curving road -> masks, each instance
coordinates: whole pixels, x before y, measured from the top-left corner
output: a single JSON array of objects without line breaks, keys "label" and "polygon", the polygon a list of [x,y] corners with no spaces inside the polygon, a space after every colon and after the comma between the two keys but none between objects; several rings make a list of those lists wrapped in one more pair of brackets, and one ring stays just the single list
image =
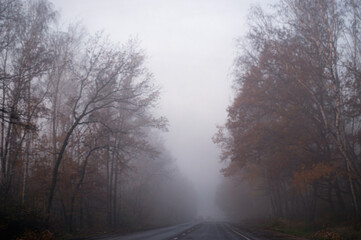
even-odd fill
[{"label": "curving road", "polygon": [[262,240],[250,235],[250,233],[246,233],[240,230],[230,226],[229,224],[223,223],[217,223],[204,223],[197,226],[194,230],[185,232],[177,236],[170,238],[170,240],[227,240]]},{"label": "curving road", "polygon": [[98,237],[92,239],[113,240],[263,240],[264,238],[261,239],[251,235],[250,233],[239,230],[226,223],[216,222],[206,222],[202,223],[196,222],[191,223],[186,223],[169,227],[136,233],[123,236],[116,236]]},{"label": "curving road", "polygon": [[306,240],[308,239],[288,235],[286,234],[263,230],[256,228],[251,228],[247,227],[247,230],[237,228],[231,224],[220,222],[190,222],[168,227],[146,231],[121,236],[117,235],[107,236],[101,236],[89,238],[84,238],[82,239],[113,240]]}]

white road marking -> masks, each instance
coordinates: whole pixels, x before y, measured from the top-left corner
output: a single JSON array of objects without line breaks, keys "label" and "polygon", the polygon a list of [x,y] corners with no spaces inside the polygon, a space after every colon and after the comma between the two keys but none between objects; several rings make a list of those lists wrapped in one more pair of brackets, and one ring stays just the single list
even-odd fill
[{"label": "white road marking", "polygon": [[230,227],[231,231],[232,231],[238,235],[246,239],[247,240],[253,240],[247,237],[235,230]]}]

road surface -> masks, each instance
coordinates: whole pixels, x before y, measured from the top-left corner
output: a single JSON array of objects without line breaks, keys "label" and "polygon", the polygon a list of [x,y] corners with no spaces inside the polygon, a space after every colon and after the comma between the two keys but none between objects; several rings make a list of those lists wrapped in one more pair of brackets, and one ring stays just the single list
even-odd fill
[{"label": "road surface", "polygon": [[268,238],[259,238],[254,236],[250,233],[237,229],[230,225],[226,223],[208,222],[201,223],[197,222],[187,223],[164,228],[141,232],[124,236],[118,236],[98,237],[92,239],[111,240],[264,240]]},{"label": "road surface", "polygon": [[185,232],[179,235],[169,239],[170,240],[262,240],[250,234],[235,228],[228,224],[224,223],[219,223],[213,222],[211,223],[204,223],[199,225],[193,230]]}]

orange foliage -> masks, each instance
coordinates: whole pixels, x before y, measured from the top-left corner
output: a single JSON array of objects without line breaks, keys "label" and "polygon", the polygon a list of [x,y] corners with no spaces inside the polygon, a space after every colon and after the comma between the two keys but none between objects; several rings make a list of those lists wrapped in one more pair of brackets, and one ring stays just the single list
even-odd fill
[{"label": "orange foliage", "polygon": [[294,175],[292,185],[296,187],[299,190],[303,190],[307,188],[309,184],[310,184],[325,177],[330,177],[330,178],[336,173],[337,169],[335,163],[325,163],[321,162],[319,163],[313,163],[311,167],[307,168],[303,165],[299,171],[295,172],[294,171]]}]

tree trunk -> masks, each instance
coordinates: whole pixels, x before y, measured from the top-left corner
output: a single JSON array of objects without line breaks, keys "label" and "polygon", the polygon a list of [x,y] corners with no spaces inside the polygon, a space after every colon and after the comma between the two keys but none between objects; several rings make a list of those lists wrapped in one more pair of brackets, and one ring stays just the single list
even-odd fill
[{"label": "tree trunk", "polygon": [[47,209],[47,221],[48,223],[50,219],[50,215],[53,199],[57,182],[58,171],[60,164],[62,160],[63,155],[68,144],[68,142],[74,130],[77,126],[80,120],[79,118],[78,118],[69,130],[63,142],[62,146],[58,155],[56,161],[53,171],[52,178],[49,195]]},{"label": "tree trunk", "polygon": [[118,167],[117,169],[118,164],[116,162],[115,167],[116,165],[115,170],[114,185],[113,202],[113,223],[114,227],[116,227],[117,219],[117,183],[118,171]]}]

